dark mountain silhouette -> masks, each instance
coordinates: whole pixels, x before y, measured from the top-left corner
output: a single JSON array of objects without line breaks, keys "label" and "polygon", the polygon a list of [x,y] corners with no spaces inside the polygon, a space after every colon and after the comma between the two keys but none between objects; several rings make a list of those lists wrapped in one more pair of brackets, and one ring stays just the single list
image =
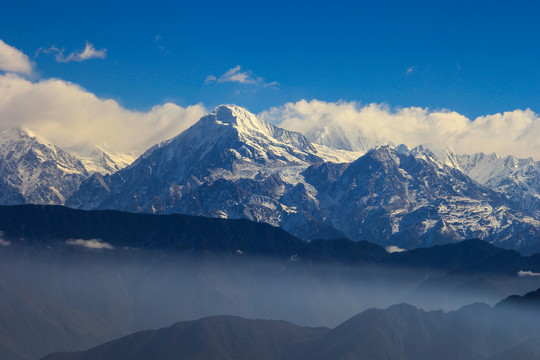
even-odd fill
[{"label": "dark mountain silhouette", "polygon": [[32,290],[17,277],[0,266],[0,354],[2,359],[16,360],[33,359],[60,348],[66,349],[78,349],[96,345],[108,339],[122,335],[126,331],[116,327],[114,323],[96,314],[76,310],[57,304],[48,303],[35,294]]},{"label": "dark mountain silhouette", "polygon": [[69,359],[87,360],[122,359],[139,360],[156,359],[171,360],[180,358],[197,360],[201,359],[259,359],[263,360],[291,358],[305,346],[330,330],[326,328],[303,328],[284,321],[258,320],[247,320],[239,317],[223,316],[217,316],[194,321],[180,322],[167,328],[140,332],[102,345],[86,352],[67,354],[54,354],[43,358],[52,360]]},{"label": "dark mountain silhouette", "polygon": [[182,322],[161,330],[136,333],[83,352],[51,354],[42,360],[92,360],[147,359],[166,360],[180,357],[184,359],[246,359],[250,358],[267,359],[369,359],[394,360],[469,359],[473,360],[516,359],[533,359],[538,352],[538,337],[540,333],[540,313],[529,314],[533,319],[524,320],[520,315],[522,310],[518,306],[510,313],[499,308],[477,303],[452,312],[434,311],[428,312],[406,304],[392,306],[384,310],[372,309],[364,311],[331,330],[325,329],[301,328],[288,323],[256,320],[248,320],[231,317],[217,317],[188,322]]},{"label": "dark mountain silhouette", "polygon": [[365,241],[355,242],[345,239],[303,241],[279,228],[243,219],[219,219],[175,214],[171,215],[140,214],[107,210],[84,211],[58,206],[36,205],[17,205],[13,206],[0,206],[0,229],[2,236],[14,246],[34,248],[65,246],[67,241],[80,240],[88,241],[95,240],[119,249],[123,248],[185,252],[200,254],[211,252],[250,255],[318,262],[331,262],[358,265],[369,263],[379,263],[384,265],[439,269],[450,271],[464,269],[468,272],[496,272],[514,275],[521,270],[540,272],[540,255],[525,257],[514,251],[501,249],[481,240],[475,239],[449,244],[400,252],[389,253],[381,246]]}]

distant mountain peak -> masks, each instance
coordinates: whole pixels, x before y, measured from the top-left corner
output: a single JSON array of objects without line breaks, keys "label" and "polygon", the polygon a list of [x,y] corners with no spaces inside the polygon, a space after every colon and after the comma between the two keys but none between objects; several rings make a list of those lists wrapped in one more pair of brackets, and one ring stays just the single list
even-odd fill
[{"label": "distant mountain peak", "polygon": [[373,159],[381,163],[389,164],[390,163],[394,164],[398,166],[400,165],[400,160],[398,155],[399,153],[392,147],[388,145],[381,145],[373,148],[367,152],[365,156]]},{"label": "distant mountain peak", "polygon": [[22,140],[33,141],[52,147],[55,147],[49,140],[29,129],[25,127],[19,126],[0,132],[0,143],[4,144],[8,141],[18,141]]},{"label": "distant mountain peak", "polygon": [[89,173],[89,174],[98,173],[102,174],[102,175],[114,173],[130,165],[135,159],[134,155],[127,153],[118,153],[104,146],[96,145],[83,153],[79,153],[77,156],[81,161]]},{"label": "distant mountain peak", "polygon": [[0,175],[2,182],[17,190],[26,202],[45,204],[63,204],[66,198],[71,195],[88,175],[87,170],[78,158],[35,133],[25,128],[17,127],[0,133]]}]

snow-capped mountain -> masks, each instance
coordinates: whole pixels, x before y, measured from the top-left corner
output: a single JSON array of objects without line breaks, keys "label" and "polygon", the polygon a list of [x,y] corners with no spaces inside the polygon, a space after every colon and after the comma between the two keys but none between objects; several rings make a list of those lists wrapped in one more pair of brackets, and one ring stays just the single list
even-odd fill
[{"label": "snow-capped mountain", "polygon": [[478,182],[506,196],[518,207],[532,216],[540,219],[540,162],[535,162],[532,158],[523,159],[519,159],[513,156],[500,157],[494,153],[490,154],[477,153],[472,155],[455,155],[452,157],[456,159],[456,167],[460,169],[473,179]]},{"label": "snow-capped mountain", "polygon": [[88,177],[88,173],[81,161],[71,154],[50,143],[45,139],[25,129],[17,128],[0,133],[0,176],[4,186],[12,190],[2,193],[1,200],[2,204],[25,203],[54,204],[63,204],[66,198],[78,189],[79,184]]},{"label": "snow-capped mountain", "polygon": [[[339,232],[324,225],[323,220],[305,209],[316,208],[316,192],[310,184],[306,183],[301,173],[312,164],[330,160],[350,159],[347,151],[333,151],[323,146],[315,147],[301,133],[284,130],[258,118],[244,109],[234,106],[221,106],[176,137],[153,147],[136,160],[131,166],[110,176],[93,175],[69,201],[67,205],[82,208],[109,208],[140,212],[193,214],[229,218],[246,218],[279,226],[299,234],[329,231],[329,236],[340,236]],[[302,211],[295,210],[301,203]]]},{"label": "snow-capped mountain", "polygon": [[[457,154],[451,149],[447,148],[439,152],[433,159],[441,164],[460,170],[479,183],[503,195],[511,201],[512,207],[518,209],[522,212],[535,218],[540,220],[540,162],[535,162],[532,158],[520,159],[510,155],[505,157],[501,157],[494,153],[489,154],[477,153],[471,155]],[[405,145],[399,145],[403,149],[408,149]],[[420,145],[417,149],[427,149]],[[407,151],[416,151],[415,149],[411,150]]]},{"label": "snow-capped mountain", "polygon": [[505,247],[526,247],[530,242],[539,241],[540,221],[528,215],[503,195],[474,181],[458,168],[438,159],[431,151],[423,147],[410,149],[405,146],[379,146],[350,163],[358,153],[332,149],[326,146],[312,143],[300,133],[284,130],[263,121],[244,109],[234,106],[222,106],[176,137],[151,148],[130,166],[114,174],[103,176],[96,174],[86,180],[68,202],[69,206],[88,209],[115,209],[139,212],[192,214],[228,218],[246,218],[279,226],[304,239],[321,237],[328,238],[345,235],[355,240],[365,239],[382,244],[410,248],[477,237],[491,241]]},{"label": "snow-capped mountain", "polygon": [[395,245],[405,248],[409,248],[478,237],[498,244],[504,247],[524,247],[539,240],[539,221],[514,208],[506,197],[479,184],[459,170],[444,164],[428,149],[421,147],[410,149],[404,146],[393,147],[383,146],[373,149],[351,164],[318,164],[307,169],[304,174],[306,181],[314,186],[318,193],[317,198],[324,218],[329,219],[332,226],[343,232],[352,239],[372,239],[382,245]]},{"label": "snow-capped mountain", "polygon": [[335,149],[360,152],[363,154],[376,145],[377,145],[376,141],[369,139],[358,129],[345,129],[339,125],[330,123],[319,128],[315,128],[309,131],[305,135],[312,143],[323,145]]},{"label": "snow-capped mountain", "polygon": [[412,149],[405,146],[377,146],[367,152],[346,150],[345,142],[337,149],[331,147],[345,134],[331,133],[324,129],[316,144],[300,133],[279,128],[236,106],[224,104],[176,137],[152,147],[127,167],[131,157],[97,147],[82,156],[68,153],[28,130],[16,129],[0,134],[1,204],[37,203],[42,204],[61,204],[84,209],[110,209],[154,213],[177,213],[226,218],[245,218],[278,226],[304,239],[346,237],[356,240],[370,240],[386,246],[409,248],[478,237],[508,248],[525,248],[540,242],[540,165],[530,159],[500,158],[493,154],[458,155],[449,150],[437,156],[423,145]]},{"label": "snow-capped mountain", "polygon": [[93,173],[105,174],[115,172],[128,165],[134,160],[130,155],[117,154],[97,147],[87,154],[80,156],[60,148],[41,136],[27,129],[16,128],[0,133],[0,185],[2,189],[0,197],[0,204],[20,204],[24,203],[47,204],[64,204],[67,198],[77,190],[82,181],[89,177]]},{"label": "snow-capped mountain", "polygon": [[100,146],[96,146],[88,152],[74,155],[79,158],[89,173],[90,174],[98,173],[104,175],[114,173],[130,165],[136,158],[131,154],[124,154],[115,152],[109,149],[105,150]]}]

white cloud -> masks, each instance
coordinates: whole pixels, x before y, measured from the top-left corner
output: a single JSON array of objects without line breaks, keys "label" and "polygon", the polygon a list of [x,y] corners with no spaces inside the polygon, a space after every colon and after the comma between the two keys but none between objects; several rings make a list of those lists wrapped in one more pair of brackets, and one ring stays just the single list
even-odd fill
[{"label": "white cloud", "polygon": [[405,144],[409,146],[426,145],[437,151],[449,146],[458,153],[495,152],[501,155],[515,155],[519,157],[533,157],[540,161],[540,116],[529,109],[512,111],[479,117],[473,120],[454,111],[445,110],[433,111],[426,108],[412,107],[392,109],[385,105],[373,104],[362,106],[355,102],[327,102],[315,100],[310,101],[302,100],[295,103],[288,103],[261,113],[262,117],[283,127],[305,133],[313,133],[317,130],[329,125],[335,125],[353,133],[360,133],[369,139],[385,139],[397,144]]},{"label": "white cloud", "polygon": [[79,52],[73,52],[64,57],[64,49],[59,49],[53,46],[45,50],[40,50],[46,53],[56,53],[56,57],[55,57],[58,62],[63,62],[65,63],[74,61],[77,62],[81,62],[86,60],[98,58],[103,60],[106,56],[107,49],[96,50],[93,44],[86,42],[85,48]]},{"label": "white cloud", "polygon": [[208,84],[216,81],[217,79],[217,77],[213,75],[208,75],[205,80],[205,84]]},{"label": "white cloud", "polygon": [[110,250],[115,248],[114,247],[108,243],[101,241],[103,240],[95,239],[86,240],[82,239],[71,239],[66,241],[67,246],[68,245],[79,246],[91,249],[106,249]]},{"label": "white cloud", "polygon": [[229,82],[247,83],[250,84],[256,83],[260,80],[253,79],[251,71],[242,71],[240,65],[237,66],[229,70],[218,78],[217,81],[218,83]]},{"label": "white cloud", "polygon": [[249,70],[242,70],[241,66],[237,65],[236,67],[230,69],[222,75],[218,77],[214,75],[208,75],[205,80],[205,84],[215,83],[219,83],[234,82],[244,84],[254,84],[261,85],[266,88],[278,89],[279,83],[275,81],[267,83],[265,83],[261,77],[254,76],[253,72]]},{"label": "white cloud", "polygon": [[397,253],[407,251],[404,249],[397,247],[399,246],[390,245],[392,246],[388,246],[385,248],[388,253]]},{"label": "white cloud", "polygon": [[518,274],[519,277],[523,277],[528,276],[535,277],[540,276],[540,273],[536,273],[531,271],[519,271]]},{"label": "white cloud", "polygon": [[412,66],[408,68],[406,72],[407,75],[412,74],[416,69],[416,67],[414,66]]},{"label": "white cloud", "polygon": [[273,82],[263,84],[264,87],[267,88],[279,89],[279,83],[276,81],[271,81]]},{"label": "white cloud", "polygon": [[131,111],[120,106],[116,101],[109,99],[102,99],[72,83],[57,79],[51,79],[34,82],[29,81],[14,74],[0,75],[0,131],[19,126],[25,127],[43,136],[59,146],[77,152],[84,152],[96,145],[101,145],[118,152],[131,152],[138,154],[155,144],[175,136],[194,123],[208,111],[201,105],[183,107],[170,103],[156,106],[147,112]]},{"label": "white cloud", "polygon": [[0,39],[0,71],[13,72],[28,75],[32,73],[32,65],[28,58],[24,53],[17,49],[7,44]]}]

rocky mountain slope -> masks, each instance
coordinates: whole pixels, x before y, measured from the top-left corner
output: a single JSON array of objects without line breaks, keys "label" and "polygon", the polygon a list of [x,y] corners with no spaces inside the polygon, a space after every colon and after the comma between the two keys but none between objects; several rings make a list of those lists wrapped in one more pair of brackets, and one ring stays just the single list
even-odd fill
[{"label": "rocky mountain slope", "polygon": [[506,197],[475,182],[459,170],[441,163],[430,150],[420,147],[411,150],[404,146],[392,147],[384,146],[372,149],[367,154],[350,164],[338,164],[328,163],[313,165],[304,172],[306,181],[314,186],[318,193],[319,206],[325,218],[330,219],[330,224],[352,239],[371,239],[380,244],[411,248],[478,237],[507,248],[525,248],[537,244],[539,222],[514,206]]},{"label": "rocky mountain slope", "polygon": [[326,157],[341,158],[343,153],[327,149],[323,152],[318,150],[300,133],[287,131],[265,122],[243,109],[235,106],[220,106],[215,112],[204,117],[197,123],[176,137],[150,149],[130,166],[110,176],[95,175],[82,184],[78,192],[69,199],[68,206],[87,209],[102,209],[106,208],[140,212],[163,213],[178,213],[229,218],[245,218],[282,227],[297,234],[316,234],[320,237],[338,237],[343,234],[326,224],[316,210],[312,213],[303,209],[311,207],[316,208],[316,193],[312,186],[305,181],[301,173],[312,164],[323,162]]},{"label": "rocky mountain slope", "polygon": [[505,195],[517,207],[521,209],[531,216],[538,218],[540,213],[540,163],[534,161],[530,158],[524,159],[519,159],[513,156],[500,157],[494,153],[490,154],[479,153],[471,155],[461,155],[451,154],[456,167],[461,170],[474,180],[493,190]]},{"label": "rocky mountain slope", "polygon": [[136,158],[131,154],[124,154],[115,152],[109,149],[105,149],[99,146],[96,146],[92,149],[84,153],[76,155],[81,161],[87,170],[89,174],[98,173],[104,175],[114,173],[130,165]]},{"label": "rocky mountain slope", "polygon": [[100,173],[104,174],[115,172],[128,165],[129,156],[118,154],[111,155],[100,148],[97,148],[85,156],[75,155],[58,147],[46,139],[26,129],[16,128],[0,133],[0,187],[4,191],[0,191],[0,203],[5,205],[26,203],[41,204],[62,204],[78,189],[80,184],[93,173]]},{"label": "rocky mountain slope", "polygon": [[[88,172],[79,159],[42,138],[24,129],[16,128],[9,131],[5,131],[0,134],[0,177],[5,184],[15,191],[13,192],[3,192],[1,201],[3,204],[18,203],[23,199],[23,203],[62,204],[71,194],[77,190],[81,182],[89,176]],[[16,199],[12,198],[18,195]]]}]

